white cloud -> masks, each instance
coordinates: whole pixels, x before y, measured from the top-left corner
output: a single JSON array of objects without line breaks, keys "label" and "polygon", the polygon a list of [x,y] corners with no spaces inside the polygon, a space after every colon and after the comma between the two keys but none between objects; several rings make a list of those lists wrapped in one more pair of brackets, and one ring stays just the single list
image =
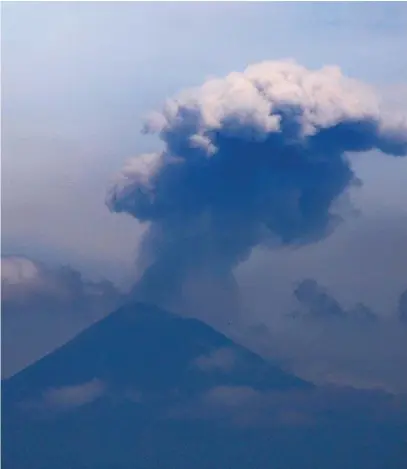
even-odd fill
[{"label": "white cloud", "polygon": [[[339,67],[329,66],[316,70],[309,70],[292,60],[266,61],[251,65],[242,72],[232,72],[224,78],[209,80],[199,88],[185,91],[173,99],[167,100],[159,120],[155,112],[151,127],[151,132],[160,132],[171,146],[171,137],[176,135],[189,141],[199,141],[201,147],[206,147],[211,155],[216,147],[210,133],[219,131],[243,140],[247,138],[263,140],[271,133],[284,131],[281,110],[285,108],[298,108],[297,122],[299,126],[297,138],[313,135],[322,129],[332,127],[342,122],[371,120],[379,123],[383,131],[382,139],[386,137],[388,122],[381,114],[380,101],[371,88],[365,84],[343,76]],[[402,136],[407,128],[405,121],[401,118],[392,125],[390,130],[400,136],[400,143],[405,145]]]},{"label": "white cloud", "polygon": [[109,298],[119,297],[119,293],[109,281],[93,282],[84,280],[79,272],[67,266],[55,268],[50,268],[43,264],[24,257],[11,256],[13,257],[2,257],[1,264],[2,300],[6,310],[10,307],[29,303],[32,307],[34,301],[42,300],[61,305],[75,304],[79,301],[81,305],[99,303]]},{"label": "white cloud", "polygon": [[45,406],[57,410],[67,410],[85,405],[90,403],[102,396],[105,391],[105,386],[103,382],[97,379],[92,380],[81,384],[48,389],[44,392],[42,401]]},{"label": "white cloud", "polygon": [[24,283],[28,283],[33,280],[37,280],[39,276],[39,269],[37,265],[32,261],[26,258],[16,257],[8,257],[2,259],[1,266],[1,279],[5,282],[11,284]]},{"label": "white cloud", "polygon": [[105,382],[95,378],[94,379],[78,384],[67,385],[56,387],[51,387],[44,390],[38,398],[30,398],[19,403],[20,408],[25,411],[43,414],[45,411],[46,415],[50,412],[65,412],[91,403],[105,395],[107,388]]},{"label": "white cloud", "polygon": [[206,355],[202,355],[198,357],[194,360],[194,365],[200,370],[209,372],[214,371],[220,371],[227,372],[232,371],[236,364],[237,357],[236,355],[236,351],[229,347],[223,347],[214,350],[210,353]]}]

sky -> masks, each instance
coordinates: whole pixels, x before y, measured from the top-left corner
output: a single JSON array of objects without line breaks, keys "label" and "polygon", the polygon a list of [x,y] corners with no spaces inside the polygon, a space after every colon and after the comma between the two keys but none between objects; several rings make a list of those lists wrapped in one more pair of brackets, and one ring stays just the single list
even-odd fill
[{"label": "sky", "polygon": [[[93,280],[107,279],[121,289],[128,289],[140,273],[136,261],[145,226],[127,214],[110,212],[105,203],[107,190],[127,159],[141,153],[157,151],[164,145],[155,135],[141,135],[143,120],[148,111],[161,108],[165,100],[184,89],[201,84],[211,77],[221,77],[261,61],[291,58],[310,70],[331,64],[339,66],[344,74],[374,86],[389,109],[407,112],[407,65],[406,56],[407,7],[402,3],[229,3],[157,3],[63,3],[2,4],[2,256],[22,257],[45,264],[57,272],[61,265],[67,265]],[[306,278],[313,278],[347,309],[362,302],[381,317],[392,317],[397,309],[399,296],[407,287],[407,219],[405,174],[407,170],[407,159],[386,157],[376,150],[352,158],[352,169],[363,182],[362,187],[348,190],[339,203],[346,219],[333,234],[318,243],[297,248],[255,249],[250,257],[236,269],[235,275],[247,314],[244,321],[254,325],[263,324],[283,335],[288,333],[283,316],[297,306],[294,290],[296,283]],[[335,332],[338,344],[334,350],[322,350],[321,355],[335,355],[349,337],[348,324],[341,333]],[[47,335],[48,322],[37,320],[39,335]],[[286,352],[288,339],[276,353],[285,357],[303,353]],[[384,343],[395,342],[393,329]],[[27,349],[23,354],[26,360],[33,350]],[[404,353],[399,351],[401,363],[405,363]],[[375,364],[387,358],[374,357]],[[298,344],[296,332],[291,340]],[[364,345],[363,354],[372,346]]]}]

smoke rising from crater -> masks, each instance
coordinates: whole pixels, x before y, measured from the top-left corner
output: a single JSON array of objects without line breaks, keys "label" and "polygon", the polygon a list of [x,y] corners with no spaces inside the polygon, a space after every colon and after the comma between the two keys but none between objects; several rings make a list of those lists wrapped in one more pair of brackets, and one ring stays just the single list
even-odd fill
[{"label": "smoke rising from crater", "polygon": [[327,236],[339,221],[332,211],[333,202],[357,180],[348,161],[347,153],[377,149],[390,155],[402,156],[407,154],[407,122],[382,110],[379,100],[368,86],[343,76],[337,67],[325,67],[319,70],[309,70],[291,61],[270,61],[249,66],[242,72],[234,72],[223,78],[209,80],[200,87],[183,92],[166,102],[161,112],[152,114],[143,131],[157,133],[164,144],[163,152],[140,155],[129,161],[108,193],[107,204],[112,211],[129,213],[141,221],[150,223],[144,239],[139,263],[146,270],[135,291],[154,300],[173,298],[180,295],[187,279],[200,276],[231,291],[236,289],[232,273],[234,267],[249,256],[253,247],[272,243],[293,244],[312,242]]}]

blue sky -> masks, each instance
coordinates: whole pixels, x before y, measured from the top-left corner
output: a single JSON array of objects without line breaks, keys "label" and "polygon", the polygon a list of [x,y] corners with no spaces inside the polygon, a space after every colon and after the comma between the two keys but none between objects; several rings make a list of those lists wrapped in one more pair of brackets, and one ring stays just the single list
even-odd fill
[{"label": "blue sky", "polygon": [[[403,3],[187,3],[60,3],[2,4],[2,254],[27,256],[53,265],[68,264],[92,277],[106,277],[122,286],[130,283],[135,273],[135,256],[143,228],[131,217],[109,213],[104,203],[107,186],[128,157],[161,147],[158,139],[139,135],[143,117],[179,90],[202,83],[207,77],[224,75],[258,61],[290,57],[310,68],[331,64],[339,65],[344,73],[374,85],[391,107],[407,110],[407,39],[407,6]],[[407,187],[404,183],[407,161],[369,153],[354,160],[356,170],[365,186],[350,196],[361,213],[358,217],[351,216],[336,234],[319,245],[292,252],[255,253],[251,260],[239,268],[238,275],[250,304],[262,297],[254,316],[266,321],[265,298],[273,298],[281,309],[290,307],[292,282],[308,276],[323,281],[343,303],[364,302],[380,311],[393,309],[399,294],[406,286]],[[271,275],[275,280],[272,286],[263,279]]]}]

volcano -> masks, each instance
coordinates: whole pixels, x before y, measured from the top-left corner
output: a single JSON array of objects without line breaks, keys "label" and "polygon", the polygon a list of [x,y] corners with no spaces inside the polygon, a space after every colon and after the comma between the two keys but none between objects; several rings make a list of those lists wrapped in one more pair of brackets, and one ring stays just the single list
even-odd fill
[{"label": "volcano", "polygon": [[6,469],[315,469],[405,469],[407,460],[407,419],[405,400],[373,391],[318,387],[293,375],[234,342],[199,320],[178,316],[147,304],[133,303],[121,308],[85,331],[65,345],[2,383],[2,467]]}]

